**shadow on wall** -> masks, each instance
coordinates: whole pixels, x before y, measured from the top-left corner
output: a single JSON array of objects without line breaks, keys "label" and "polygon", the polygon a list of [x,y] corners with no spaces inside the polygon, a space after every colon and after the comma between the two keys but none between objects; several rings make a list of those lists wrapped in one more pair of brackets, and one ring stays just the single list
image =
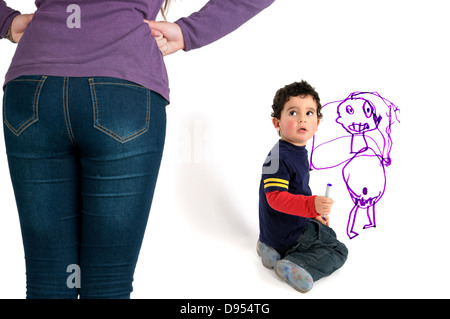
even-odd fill
[{"label": "shadow on wall", "polygon": [[184,164],[180,165],[176,186],[176,194],[177,202],[183,215],[183,217],[194,230],[213,240],[220,240],[224,239],[231,244],[242,246],[255,245],[257,239],[257,235],[252,227],[249,226],[243,216],[256,213],[245,211],[245,207],[239,207],[233,199],[233,194],[228,190],[232,189],[233,185],[227,185],[225,181],[219,180],[219,176],[209,164],[201,163],[203,164]]}]

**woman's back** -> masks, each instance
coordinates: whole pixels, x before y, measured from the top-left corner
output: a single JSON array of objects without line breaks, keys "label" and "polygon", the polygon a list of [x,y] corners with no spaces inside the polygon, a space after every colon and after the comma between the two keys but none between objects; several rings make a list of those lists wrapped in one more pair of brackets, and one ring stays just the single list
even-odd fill
[{"label": "woman's back", "polygon": [[80,0],[74,6],[71,1],[43,0],[36,1],[37,9],[21,40],[6,77],[6,82],[21,75],[28,74],[42,74],[58,76],[106,76],[122,78],[138,83],[159,93],[167,99],[169,94],[167,76],[162,56],[147,24],[143,23],[143,19],[155,19],[164,0],[156,1],[136,0],[138,1]]},{"label": "woman's back", "polygon": [[[75,5],[72,0],[36,0],[37,10],[21,39],[6,78],[6,83],[22,75],[77,76],[103,76],[120,78],[140,84],[158,93],[169,101],[169,90],[168,79],[162,55],[148,25],[143,20],[155,20],[165,0],[138,0],[130,1],[108,0],[78,0]],[[202,9],[186,18],[181,18],[176,22],[183,35],[186,51],[201,47],[215,41],[236,29],[252,17],[271,4],[275,0],[211,0]],[[12,11],[0,0],[0,28]]]}]

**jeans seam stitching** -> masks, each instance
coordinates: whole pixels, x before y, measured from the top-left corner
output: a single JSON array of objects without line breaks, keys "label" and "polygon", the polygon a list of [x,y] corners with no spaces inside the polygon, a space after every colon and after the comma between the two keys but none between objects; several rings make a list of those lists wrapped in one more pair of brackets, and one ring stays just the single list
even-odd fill
[{"label": "jeans seam stitching", "polygon": [[63,87],[63,109],[65,121],[66,126],[71,143],[75,146],[76,146],[76,144],[71,125],[69,112],[68,105],[68,91],[69,83],[68,85],[69,80],[68,78],[64,78]]}]

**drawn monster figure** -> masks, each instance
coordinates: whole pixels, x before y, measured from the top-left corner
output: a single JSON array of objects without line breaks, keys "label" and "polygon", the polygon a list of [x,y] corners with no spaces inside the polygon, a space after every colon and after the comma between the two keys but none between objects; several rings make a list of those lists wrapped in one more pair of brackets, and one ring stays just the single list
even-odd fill
[{"label": "drawn monster figure", "polygon": [[354,205],[350,212],[347,227],[347,235],[351,239],[359,235],[353,229],[358,211],[362,209],[367,213],[368,223],[363,227],[364,229],[376,227],[375,206],[384,194],[386,186],[386,177],[385,168],[391,164],[390,152],[392,147],[391,130],[392,125],[398,121],[399,109],[392,103],[375,92],[356,92],[350,94],[346,99],[325,104],[323,108],[336,107],[337,113],[336,123],[340,124],[347,134],[319,144],[314,136],[311,154],[310,168],[318,170],[332,168],[343,165],[342,176]]}]

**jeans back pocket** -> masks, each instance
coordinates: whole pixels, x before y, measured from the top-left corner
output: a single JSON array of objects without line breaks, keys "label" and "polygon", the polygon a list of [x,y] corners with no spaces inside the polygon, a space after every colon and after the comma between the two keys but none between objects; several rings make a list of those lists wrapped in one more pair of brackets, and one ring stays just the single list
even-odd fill
[{"label": "jeans back pocket", "polygon": [[91,96],[93,107],[94,127],[118,141],[124,143],[137,137],[148,131],[150,120],[150,90],[135,83],[120,79],[112,78],[90,78],[89,81]]},{"label": "jeans back pocket", "polygon": [[39,120],[39,100],[41,91],[47,76],[22,76],[14,80],[10,80],[5,87],[3,106],[4,118],[4,122],[11,132],[17,136],[23,133],[26,129]]}]

